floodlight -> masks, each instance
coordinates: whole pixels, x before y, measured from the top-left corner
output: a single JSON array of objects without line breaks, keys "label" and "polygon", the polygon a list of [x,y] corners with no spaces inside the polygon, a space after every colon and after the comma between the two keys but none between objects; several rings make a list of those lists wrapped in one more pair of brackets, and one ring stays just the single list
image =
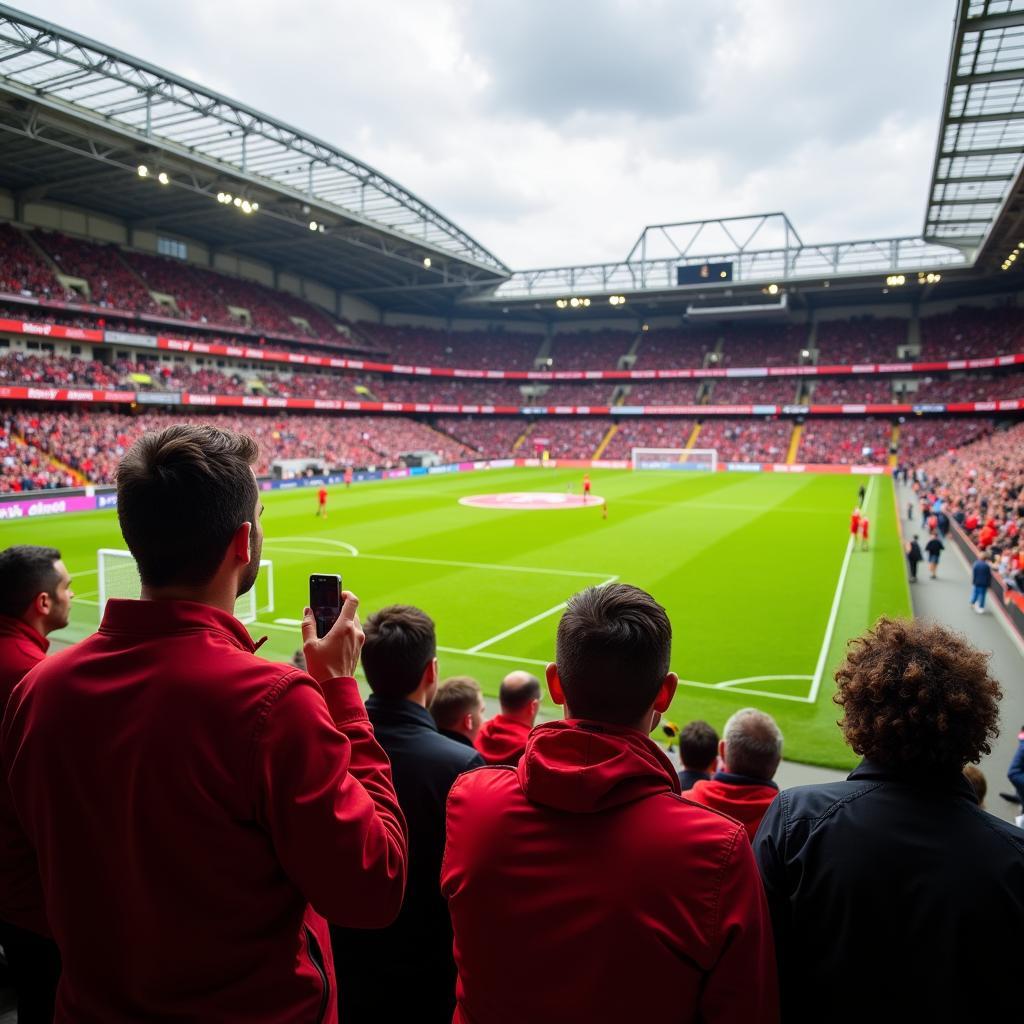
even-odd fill
[{"label": "floodlight", "polygon": [[309,225],[309,230],[314,232],[318,230],[318,225],[316,221],[310,221],[308,227]]},{"label": "floodlight", "polygon": [[145,164],[140,164],[137,169],[138,176],[144,178],[148,176],[149,172],[148,168]]},{"label": "floodlight", "polygon": [[233,199],[233,205],[236,207],[241,207],[242,199],[236,195]]},{"label": "floodlight", "polygon": [[166,172],[161,171],[158,175],[158,180],[161,185],[167,185],[170,179]]},{"label": "floodlight", "polygon": [[589,307],[591,303],[591,302],[590,298],[583,298],[582,303],[585,307]]},{"label": "floodlight", "polygon": [[767,286],[767,290],[768,294],[773,295],[777,294],[779,290],[778,284],[773,283]]},{"label": "floodlight", "polygon": [[432,264],[431,258],[428,256],[423,258],[423,266],[426,268],[430,268]]},{"label": "floodlight", "polygon": [[642,331],[647,332],[649,329],[649,325],[645,323],[645,324],[642,325]]},{"label": "floodlight", "polygon": [[570,305],[574,308],[578,307],[580,303],[579,299],[573,296],[570,301]]},{"label": "floodlight", "polygon": [[241,207],[243,213],[247,214],[251,213],[252,209],[251,203],[247,200],[243,200]]},{"label": "floodlight", "polygon": [[254,212],[259,210],[259,203],[254,201],[251,205],[252,209]]},{"label": "floodlight", "polygon": [[802,349],[801,352],[801,357],[806,358],[810,357],[810,353],[808,349]]}]

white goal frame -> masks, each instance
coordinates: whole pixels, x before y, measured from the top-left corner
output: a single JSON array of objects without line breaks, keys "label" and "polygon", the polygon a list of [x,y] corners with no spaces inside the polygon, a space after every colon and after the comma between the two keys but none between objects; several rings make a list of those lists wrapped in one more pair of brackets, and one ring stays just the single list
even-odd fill
[{"label": "white goal frame", "polygon": [[[99,617],[101,621],[107,601],[110,597],[138,597],[141,586],[135,561],[129,550],[102,548],[97,550],[97,568]],[[244,624],[255,622],[261,613],[274,611],[274,577],[272,560],[260,559],[260,574],[255,585],[236,601],[234,615]],[[109,563],[120,562],[134,571],[134,582],[129,585],[130,594],[110,592],[108,568]],[[267,598],[264,604],[258,605],[258,592],[265,593]]]},{"label": "white goal frame", "polygon": [[[636,447],[631,449],[631,469],[636,470],[645,470],[656,469],[660,470],[707,471],[716,472],[718,467],[718,456],[717,449],[709,448],[652,448]],[[700,458],[692,460],[692,456],[706,457],[706,462]]]}]

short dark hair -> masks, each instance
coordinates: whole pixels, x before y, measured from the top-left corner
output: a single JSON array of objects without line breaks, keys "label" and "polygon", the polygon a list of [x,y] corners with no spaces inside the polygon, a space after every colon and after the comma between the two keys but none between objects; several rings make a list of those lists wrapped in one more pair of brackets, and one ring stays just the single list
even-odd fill
[{"label": "short dark hair", "polygon": [[669,669],[672,632],[666,612],[648,593],[634,586],[619,583],[585,589],[570,599],[557,629],[556,662],[566,701],[575,717],[623,725],[631,725],[650,708]]},{"label": "short dark hair", "polygon": [[499,702],[502,710],[513,712],[521,710],[534,700],[539,700],[541,696],[541,685],[539,680],[531,674],[524,672],[509,674],[517,677],[510,682],[508,676],[503,680],[499,689]]},{"label": "short dark hair", "polygon": [[679,735],[680,759],[683,766],[703,769],[712,763],[717,757],[719,738],[713,727],[704,720],[694,720],[684,725]]},{"label": "short dark hair", "polygon": [[440,684],[430,705],[430,712],[439,728],[450,728],[458,724],[465,715],[478,710],[482,693],[479,683],[473,678],[466,676],[456,676],[445,680]]},{"label": "short dark hair", "polygon": [[62,557],[56,548],[27,545],[10,546],[0,553],[0,614],[19,619],[39,594],[44,592],[55,598],[60,579],[54,564]]},{"label": "short dark hair", "polygon": [[847,743],[857,753],[883,765],[929,773],[938,771],[958,774],[966,763],[976,763],[982,755],[991,753],[991,741],[998,733],[998,703],[1003,695],[999,684],[988,672],[989,655],[976,649],[963,637],[935,623],[881,618],[869,632],[851,641],[847,656],[835,675],[838,688],[832,700],[844,709],[839,723]]},{"label": "short dark hair", "polygon": [[129,450],[117,469],[117,510],[123,536],[138,565],[141,582],[152,587],[173,584],[201,585],[213,578],[236,531],[243,523],[252,522],[259,492],[251,468],[258,456],[258,447],[253,438],[205,424],[176,424],[162,431],[145,433]]},{"label": "short dark hair", "polygon": [[364,626],[365,642],[360,655],[367,681],[373,692],[379,696],[397,698],[406,696],[418,687],[424,671],[436,654],[436,639],[434,621],[423,611],[412,606],[393,605],[384,608],[369,616]]}]

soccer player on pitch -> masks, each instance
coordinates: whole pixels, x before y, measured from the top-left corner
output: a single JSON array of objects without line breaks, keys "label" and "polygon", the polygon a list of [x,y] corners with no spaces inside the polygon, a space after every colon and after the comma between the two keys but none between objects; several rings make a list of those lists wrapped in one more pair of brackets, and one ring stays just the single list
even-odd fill
[{"label": "soccer player on pitch", "polygon": [[319,517],[327,518],[327,499],[328,493],[325,487],[321,486],[318,491],[318,505],[316,515]]},{"label": "soccer player on pitch", "polygon": [[591,482],[588,474],[585,474],[583,478],[583,500],[585,504],[589,499],[591,487]]},{"label": "soccer player on pitch", "polygon": [[867,517],[862,515],[860,519],[860,531],[862,542],[862,550],[868,550],[869,526],[869,521]]},{"label": "soccer player on pitch", "polygon": [[353,478],[353,471],[351,466],[345,466],[343,481],[346,489],[350,488]]},{"label": "soccer player on pitch", "polygon": [[851,514],[850,527],[851,535],[855,543],[859,532],[861,516],[861,512],[859,507],[856,507]]}]

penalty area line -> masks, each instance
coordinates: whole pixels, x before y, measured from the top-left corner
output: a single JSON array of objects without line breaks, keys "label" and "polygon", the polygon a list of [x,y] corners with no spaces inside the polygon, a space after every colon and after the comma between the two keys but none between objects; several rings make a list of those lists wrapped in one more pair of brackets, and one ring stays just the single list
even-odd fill
[{"label": "penalty area line", "polygon": [[[557,613],[566,607],[567,601],[562,601],[548,609],[501,632],[471,647],[466,653],[475,654],[490,646],[531,626]],[[605,579],[597,586],[601,587],[606,586],[617,581],[619,577],[615,575]]]}]

